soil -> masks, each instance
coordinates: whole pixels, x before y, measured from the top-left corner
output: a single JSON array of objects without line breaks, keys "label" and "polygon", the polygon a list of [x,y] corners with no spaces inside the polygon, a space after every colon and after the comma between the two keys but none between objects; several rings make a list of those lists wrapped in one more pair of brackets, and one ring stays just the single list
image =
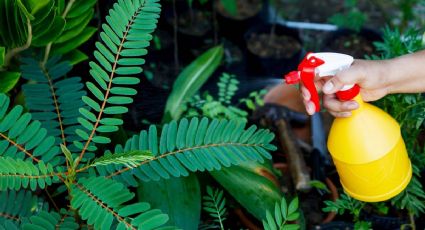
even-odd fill
[{"label": "soil", "polygon": [[248,38],[247,43],[248,49],[253,53],[263,58],[286,59],[288,59],[292,57],[296,54],[301,50],[301,45],[295,38],[285,35],[274,35],[272,42],[270,38],[271,34],[256,34],[254,33]]},{"label": "soil", "polygon": [[244,20],[253,16],[257,14],[262,8],[263,1],[261,0],[236,0],[237,4],[237,7],[238,11],[236,15],[233,15],[227,12],[227,11],[222,5],[220,0],[216,0],[217,2],[217,11],[222,15],[226,17],[231,18],[238,20]]},{"label": "soil", "polygon": [[356,58],[364,58],[365,55],[372,55],[375,50],[372,42],[365,38],[357,35],[355,34],[351,34],[353,35],[346,35],[336,38],[332,44],[329,44],[329,48],[333,51],[348,54]]},{"label": "soil", "polygon": [[181,33],[194,36],[203,36],[212,29],[211,19],[211,15],[202,11],[194,10],[190,10],[182,14],[181,13],[178,17],[178,29]]}]

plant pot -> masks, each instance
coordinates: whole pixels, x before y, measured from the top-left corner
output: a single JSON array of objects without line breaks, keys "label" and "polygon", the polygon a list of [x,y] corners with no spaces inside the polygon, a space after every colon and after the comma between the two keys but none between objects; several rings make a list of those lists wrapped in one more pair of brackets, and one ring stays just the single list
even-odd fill
[{"label": "plant pot", "polygon": [[219,34],[234,43],[243,46],[243,35],[249,28],[252,24],[256,23],[261,20],[260,16],[260,12],[264,9],[264,5],[263,0],[234,0],[237,1],[238,14],[234,15],[230,14],[224,7],[221,3],[221,0],[214,0],[214,6],[217,13],[217,19],[219,30]]},{"label": "plant pot", "polygon": [[319,225],[314,227],[313,229],[316,230],[350,230],[354,229],[354,225],[355,224],[342,221],[333,221],[335,222],[331,222],[324,224]]},{"label": "plant pot", "polygon": [[175,28],[175,17],[173,7],[172,5],[164,9],[164,15],[167,26],[172,38],[174,38],[174,30],[177,29],[177,41],[179,49],[179,54],[182,64],[188,63],[189,62],[196,58],[196,53],[192,50],[205,50],[206,40],[212,40],[214,36],[213,30],[211,10],[210,8],[206,7],[199,9],[194,6],[190,8],[186,1],[177,1],[176,4],[177,24],[177,28]]},{"label": "plant pot", "polygon": [[344,53],[352,56],[355,58],[363,58],[367,55],[371,55],[375,52],[375,48],[373,42],[383,40],[380,34],[374,30],[363,28],[360,32],[356,32],[352,30],[346,29],[339,29],[329,34],[329,36],[324,40],[322,51]]},{"label": "plant pot", "polygon": [[271,31],[273,26],[272,24],[258,24],[251,28],[244,36],[247,49],[247,67],[252,75],[263,76],[265,75],[277,78],[281,78],[282,75],[297,68],[297,67],[305,52],[302,48],[302,43],[297,30],[278,24],[275,25],[275,31],[272,35]]}]

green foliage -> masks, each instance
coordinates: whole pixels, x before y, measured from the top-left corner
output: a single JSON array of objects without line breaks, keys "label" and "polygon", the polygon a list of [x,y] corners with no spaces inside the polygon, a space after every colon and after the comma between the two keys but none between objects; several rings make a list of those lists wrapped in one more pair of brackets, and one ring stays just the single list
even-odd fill
[{"label": "green foliage", "polygon": [[292,224],[287,222],[292,222],[298,220],[300,216],[299,210],[299,202],[297,197],[295,198],[288,204],[284,196],[281,201],[275,204],[274,213],[274,217],[271,210],[267,210],[266,215],[266,220],[263,220],[263,226],[265,230],[275,230],[279,229],[286,230],[295,230],[300,229],[300,224]]},{"label": "green foliage", "polygon": [[17,230],[19,229],[17,224],[12,221],[8,220],[7,220],[2,223],[0,223],[0,230]]},{"label": "green foliage", "polygon": [[[118,130],[118,126],[123,123],[122,119],[111,116],[124,114],[129,110],[125,106],[134,100],[129,96],[135,95],[138,91],[127,86],[138,84],[140,80],[132,75],[140,74],[143,71],[140,65],[145,63],[145,60],[141,57],[147,54],[146,48],[152,38],[151,34],[156,27],[160,10],[160,6],[157,0],[151,0],[143,1],[135,0],[127,3],[123,1],[119,1],[120,4],[115,4],[113,9],[110,10],[110,15],[106,17],[107,23],[102,25],[103,31],[100,35],[102,42],[96,42],[97,50],[93,53],[97,61],[90,62],[91,69],[90,73],[95,83],[87,81],[86,85],[92,95],[88,96],[83,96],[83,101],[91,110],[83,109],[80,110],[82,117],[79,118],[79,122],[85,128],[77,129],[77,134],[86,142],[85,146],[81,143],[76,146],[84,151],[87,145],[92,141],[95,143],[101,144],[110,143],[110,138],[103,135]],[[109,115],[109,118],[104,118],[104,114]]]},{"label": "green foliage", "polygon": [[419,179],[419,171],[417,167],[413,167],[414,174],[407,188],[391,200],[391,204],[400,209],[406,209],[414,215],[417,216],[422,213],[425,213],[425,193],[422,185]]},{"label": "green foliage", "polygon": [[213,190],[212,188],[208,186],[206,190],[207,194],[207,195],[202,197],[204,201],[203,203],[204,207],[203,208],[210,216],[214,218],[214,222],[218,223],[220,225],[220,229],[223,230],[225,229],[223,223],[226,219],[227,213],[226,204],[226,200],[223,194],[223,191],[218,189]]},{"label": "green foliage", "polygon": [[23,107],[19,105],[14,107],[8,113],[8,109],[10,101],[6,95],[0,93],[0,157],[9,157],[17,159],[31,159],[38,162],[39,158],[45,162],[49,162],[49,164],[56,165],[62,160],[58,155],[59,153],[59,147],[54,145],[55,139],[50,136],[46,136],[47,132],[44,128],[41,128],[41,123],[37,121],[31,121],[31,113],[23,113]]},{"label": "green foliage", "polygon": [[236,15],[238,14],[238,10],[237,1],[235,0],[220,0],[220,2],[226,11],[231,15]]},{"label": "green foliage", "polygon": [[191,173],[186,177],[173,178],[168,180],[152,181],[141,183],[137,189],[138,191],[138,200],[149,202],[149,203],[153,209],[159,209],[165,213],[167,213],[170,219],[168,223],[169,224],[185,230],[197,230],[201,217],[201,189],[196,173]]},{"label": "green foliage", "polygon": [[354,199],[346,194],[344,193],[335,201],[328,201],[330,200],[325,201],[326,208],[323,208],[323,211],[328,212],[335,212],[341,215],[348,211],[353,217],[354,222],[358,222],[360,219],[360,214],[365,205],[365,203],[358,200]]},{"label": "green foliage", "polygon": [[367,19],[366,15],[358,9],[357,4],[357,0],[345,0],[344,2],[344,6],[345,12],[343,13],[338,13],[332,16],[328,19],[330,23],[332,23],[338,26],[338,27],[350,29],[359,32],[362,28]]},{"label": "green foliage", "polygon": [[76,229],[80,229],[80,227],[76,222],[75,218],[71,215],[65,214],[62,216],[55,212],[40,211],[37,215],[30,216],[28,223],[26,223],[22,225],[22,229],[26,230],[43,229],[49,230],[62,229],[70,229],[68,230]]},{"label": "green foliage", "polygon": [[260,164],[256,162],[251,161],[242,163],[238,166],[234,166],[217,171],[210,172],[214,179],[219,182],[232,197],[257,219],[261,220],[266,218],[265,214],[266,214],[265,210],[272,210],[276,202],[278,202],[282,199],[280,188],[268,177],[273,175],[271,169],[264,164]]},{"label": "green foliage", "polygon": [[72,208],[77,209],[82,218],[87,220],[88,224],[94,225],[95,229],[111,229],[111,226],[116,225],[116,229],[125,229],[129,228],[136,229],[156,229],[165,224],[168,220],[167,214],[162,214],[160,210],[150,209],[150,205],[146,203],[123,204],[131,200],[134,196],[124,185],[113,180],[102,177],[92,177],[90,178],[82,178],[77,183],[73,184],[71,192],[72,197],[71,202]]},{"label": "green foliage", "polygon": [[126,167],[131,168],[137,167],[140,163],[153,158],[152,154],[148,151],[141,151],[135,150],[137,151],[132,151],[112,154],[108,153],[98,158],[92,163],[89,166],[94,167],[102,165],[108,165],[112,164],[123,165]]},{"label": "green foliage", "polygon": [[245,130],[245,123],[234,120],[230,121],[213,119],[211,122],[206,118],[199,119],[194,117],[190,121],[184,118],[178,124],[175,120],[163,126],[160,137],[157,136],[157,128],[154,126],[150,126],[149,131],[142,131],[127,141],[124,147],[117,145],[114,152],[123,152],[135,150],[147,150],[151,151],[154,157],[139,164],[138,168],[129,168],[113,165],[96,167],[100,175],[111,177],[130,185],[136,186],[137,182],[133,176],[135,176],[143,181],[158,180],[162,178],[168,179],[171,176],[177,177],[186,176],[191,172],[220,170],[223,166],[228,167],[232,165],[237,165],[245,161],[258,161],[263,162],[263,158],[271,159],[271,157],[267,150],[274,150],[276,147],[270,144],[274,137],[274,134],[267,130],[257,130],[256,126],[252,126]]},{"label": "green foliage", "polygon": [[[211,118],[222,118],[231,120],[236,119],[240,119],[246,121],[248,114],[249,113],[235,106],[231,105],[231,102],[238,89],[239,83],[235,75],[231,75],[226,73],[223,73],[217,85],[218,91],[217,99],[208,92],[205,92],[201,95],[195,95],[188,101],[188,105],[184,114],[185,117],[190,117],[205,116]],[[239,99],[239,104],[245,104],[248,109],[255,110],[257,105],[262,106],[265,104],[262,98],[267,92],[265,89],[260,91],[254,91],[250,93],[248,97]]]},{"label": "green foliage", "polygon": [[23,58],[21,68],[23,78],[31,82],[22,86],[25,97],[26,106],[29,108],[33,118],[40,121],[43,128],[47,129],[47,134],[55,137],[55,144],[58,145],[61,143],[65,145],[70,145],[68,148],[72,151],[78,150],[72,143],[75,141],[81,141],[81,138],[75,134],[75,130],[81,127],[77,119],[79,115],[79,109],[84,106],[81,97],[86,95],[80,77],[69,77],[65,78],[65,76],[71,69],[71,65],[65,61],[60,61],[60,57],[51,58],[43,67],[37,60],[30,58]]},{"label": "green foliage", "polygon": [[184,106],[190,99],[201,87],[208,79],[220,64],[223,56],[224,50],[222,46],[218,46],[210,49],[203,54],[194,61],[183,70],[179,75],[175,81],[173,85],[173,89],[168,98],[167,101],[164,113],[164,117],[163,121],[167,122],[173,119],[179,119],[184,111]]},{"label": "green foliage", "polygon": [[[38,204],[42,202],[38,197],[33,195],[31,191],[25,190],[16,191],[12,190],[7,191],[0,191],[0,230],[1,228],[2,224],[4,228],[9,229],[8,225],[14,224],[18,225],[27,218],[34,215],[43,210],[43,207]],[[12,222],[14,223],[7,223]]]},{"label": "green foliage", "polygon": [[29,188],[34,191],[38,188],[44,189],[45,187],[50,185],[54,182],[58,182],[58,174],[55,174],[53,168],[50,164],[46,164],[40,161],[36,165],[29,161],[23,161],[19,159],[16,160],[8,157],[0,158],[0,192],[9,189],[13,189],[18,190],[24,188]]},{"label": "green foliage", "polygon": [[354,228],[356,230],[368,230],[372,229],[372,224],[371,222],[363,221],[359,221],[355,223]]},{"label": "green foliage", "polygon": [[[418,138],[424,124],[425,108],[425,100],[421,94],[393,94],[385,97],[376,103],[381,108],[387,112],[397,120],[401,127],[402,135],[407,147],[409,155],[413,164],[414,173],[410,183],[404,191],[390,201],[395,207],[402,209],[406,208],[411,215],[418,215],[425,212],[425,193],[419,180],[420,176],[418,171],[425,168],[425,150],[419,143]],[[422,35],[419,31],[411,29],[402,34],[398,29],[391,30],[388,26],[383,31],[383,42],[377,42],[375,45],[380,53],[380,56],[372,56],[371,59],[387,59],[418,51],[423,48]]]},{"label": "green foliage", "polygon": [[[1,81],[0,89],[0,93],[6,93],[13,89],[15,87],[19,80],[21,75],[21,73],[17,72],[10,72],[6,71],[4,72],[0,72],[0,83]],[[1,67],[1,63],[0,65]]]}]

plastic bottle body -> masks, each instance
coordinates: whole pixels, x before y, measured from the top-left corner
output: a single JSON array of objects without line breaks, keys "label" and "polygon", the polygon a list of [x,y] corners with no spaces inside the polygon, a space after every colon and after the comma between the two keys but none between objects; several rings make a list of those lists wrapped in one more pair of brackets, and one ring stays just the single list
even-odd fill
[{"label": "plastic bottle body", "polygon": [[359,103],[360,107],[354,111],[352,116],[347,118],[336,118],[331,128],[328,140],[328,148],[331,154],[340,177],[341,184],[346,192],[353,197],[360,200],[370,202],[375,202],[387,200],[393,197],[402,191],[408,184],[412,175],[411,165],[404,142],[401,135],[399,124],[390,116],[380,109],[370,104],[363,102],[360,96],[356,96],[355,100]]}]

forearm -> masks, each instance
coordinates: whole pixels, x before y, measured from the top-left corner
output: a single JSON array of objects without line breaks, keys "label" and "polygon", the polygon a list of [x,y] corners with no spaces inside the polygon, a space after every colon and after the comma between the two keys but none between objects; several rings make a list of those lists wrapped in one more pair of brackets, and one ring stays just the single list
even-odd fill
[{"label": "forearm", "polygon": [[425,92],[425,50],[418,52],[401,56],[384,62],[385,67],[383,68],[383,72],[386,76],[386,84],[389,93],[414,93]]}]

